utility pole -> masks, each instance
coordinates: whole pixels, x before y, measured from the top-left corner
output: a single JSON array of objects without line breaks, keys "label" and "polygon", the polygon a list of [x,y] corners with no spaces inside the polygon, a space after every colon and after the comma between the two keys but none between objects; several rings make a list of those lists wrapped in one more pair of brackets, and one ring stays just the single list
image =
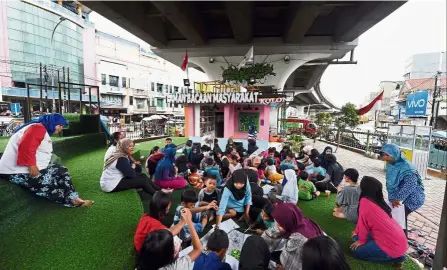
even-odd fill
[{"label": "utility pole", "polygon": [[42,63],[40,63],[40,82],[39,80],[40,88],[40,101],[39,99],[40,110],[41,114],[44,110],[43,109],[43,100],[42,102],[43,96],[43,91],[42,86],[43,82],[42,75]]},{"label": "utility pole", "polygon": [[435,128],[436,124],[437,113],[438,111],[436,107],[436,115],[435,112],[435,108],[438,102],[436,100],[438,96],[438,80],[440,79],[441,75],[442,64],[443,56],[443,52],[441,52],[440,55],[438,71],[436,72],[434,86],[432,97],[432,108],[431,113],[430,126],[432,126],[432,128]]}]

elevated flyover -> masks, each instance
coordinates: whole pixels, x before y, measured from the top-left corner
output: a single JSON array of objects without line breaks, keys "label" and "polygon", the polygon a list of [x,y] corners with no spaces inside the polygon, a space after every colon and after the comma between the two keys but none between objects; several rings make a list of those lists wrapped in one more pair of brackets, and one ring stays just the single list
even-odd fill
[{"label": "elevated flyover", "polygon": [[264,84],[285,90],[313,90],[307,93],[302,93],[293,99],[295,105],[301,106],[323,102],[322,107],[334,107],[322,95],[317,84],[328,65],[342,58],[349,52],[353,51],[357,45],[357,38],[366,31],[403,5],[406,1],[336,1],[314,2],[272,1],[177,1],[84,1],[83,4],[137,36],[151,45],[154,52],[165,59],[180,66],[187,49],[190,65],[204,71],[211,80],[221,80],[222,67],[239,64],[249,49],[254,46],[254,63],[267,62],[273,65],[276,76],[269,76]]}]

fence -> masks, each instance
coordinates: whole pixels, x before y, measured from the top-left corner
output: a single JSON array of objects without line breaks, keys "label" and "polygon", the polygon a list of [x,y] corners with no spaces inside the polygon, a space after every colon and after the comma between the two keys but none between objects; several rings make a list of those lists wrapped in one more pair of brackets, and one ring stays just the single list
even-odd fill
[{"label": "fence", "polygon": [[133,140],[147,138],[155,136],[179,136],[179,135],[175,126],[176,125],[159,123],[154,121],[152,122],[141,122],[128,124],[114,123],[108,123],[107,126],[110,132],[110,133],[119,132],[123,132],[126,138],[129,138]]},{"label": "fence", "polygon": [[[381,148],[387,141],[387,133],[372,132],[366,131],[368,132],[359,131],[343,130],[340,135],[340,144],[369,152],[379,153]],[[324,139],[330,142],[337,143],[337,138],[338,130],[334,129],[329,129],[326,133],[319,135]]]},{"label": "fence", "polygon": [[[387,141],[387,133],[355,131],[348,130],[344,130],[340,135],[340,145],[348,146],[351,147],[369,152],[379,153],[381,148]],[[430,143],[430,149],[428,167],[437,170],[442,170],[447,168],[447,138],[435,138],[433,137]],[[320,135],[321,138],[330,142],[337,143],[337,134],[338,130],[334,129],[331,129]]]}]

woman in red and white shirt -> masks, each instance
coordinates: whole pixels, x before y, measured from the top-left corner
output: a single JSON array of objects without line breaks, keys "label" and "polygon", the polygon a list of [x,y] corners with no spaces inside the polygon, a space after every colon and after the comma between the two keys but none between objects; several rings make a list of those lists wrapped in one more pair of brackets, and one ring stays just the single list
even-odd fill
[{"label": "woman in red and white shirt", "polygon": [[0,161],[0,173],[1,177],[30,190],[34,194],[51,200],[69,207],[78,206],[89,206],[94,203],[89,200],[84,200],[80,198],[71,181],[67,168],[57,164],[50,164],[53,149],[51,135],[59,133],[68,122],[62,115],[54,113],[41,116],[38,120],[34,120],[19,127],[11,137]]}]

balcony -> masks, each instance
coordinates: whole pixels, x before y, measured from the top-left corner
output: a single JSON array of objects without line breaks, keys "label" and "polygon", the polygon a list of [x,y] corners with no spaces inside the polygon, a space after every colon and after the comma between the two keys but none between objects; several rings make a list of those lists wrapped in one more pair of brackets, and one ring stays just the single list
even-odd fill
[{"label": "balcony", "polygon": [[127,89],[114,86],[111,86],[108,84],[104,85],[100,85],[100,92],[101,94],[118,95],[126,95],[126,90]]},{"label": "balcony", "polygon": [[133,89],[132,92],[134,97],[140,97],[147,98],[148,96],[148,91],[139,89]]}]

